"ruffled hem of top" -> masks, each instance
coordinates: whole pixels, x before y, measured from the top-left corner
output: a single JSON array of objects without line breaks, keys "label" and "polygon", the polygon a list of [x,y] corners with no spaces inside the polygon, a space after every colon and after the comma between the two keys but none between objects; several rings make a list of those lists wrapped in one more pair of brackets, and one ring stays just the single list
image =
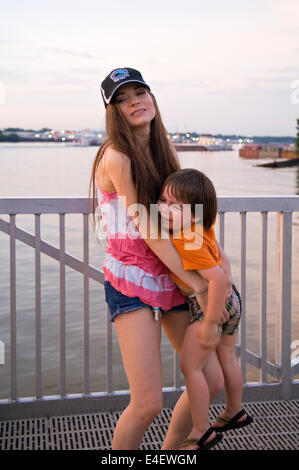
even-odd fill
[{"label": "ruffled hem of top", "polygon": [[[186,303],[186,298],[181,294],[178,288],[177,288],[169,275],[164,275],[165,279],[162,280],[163,284],[168,285],[168,289],[162,290],[155,290],[147,289],[143,284],[138,285],[124,276],[118,276],[113,273],[105,266],[103,266],[103,271],[105,275],[105,279],[111,283],[114,288],[123,294],[129,297],[137,297],[144,303],[155,307],[159,307],[165,310],[169,310],[176,306]],[[157,279],[153,278],[150,280],[157,284]],[[147,275],[147,281],[149,281],[150,275]]]}]

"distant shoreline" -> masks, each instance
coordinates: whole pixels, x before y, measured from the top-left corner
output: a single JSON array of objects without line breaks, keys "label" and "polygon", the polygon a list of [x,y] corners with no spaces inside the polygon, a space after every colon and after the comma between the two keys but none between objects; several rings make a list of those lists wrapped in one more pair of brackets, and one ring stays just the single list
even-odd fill
[{"label": "distant shoreline", "polygon": [[[45,143],[65,143],[67,142],[74,143],[87,140],[84,144],[96,146],[100,146],[105,138],[105,132],[86,129],[78,131],[52,131],[48,128],[44,128],[38,131],[21,129],[22,128],[9,128],[5,129],[0,129],[0,142],[9,143],[34,143],[38,142]],[[190,132],[168,132],[170,140],[176,145],[188,145],[201,144],[205,146],[205,142],[199,142],[199,139],[210,139],[215,140],[219,139],[225,141],[227,145],[252,143],[253,144],[279,144],[284,145],[291,144],[295,144],[296,136],[273,136],[269,135],[259,136],[248,136],[237,134],[217,134]]]}]

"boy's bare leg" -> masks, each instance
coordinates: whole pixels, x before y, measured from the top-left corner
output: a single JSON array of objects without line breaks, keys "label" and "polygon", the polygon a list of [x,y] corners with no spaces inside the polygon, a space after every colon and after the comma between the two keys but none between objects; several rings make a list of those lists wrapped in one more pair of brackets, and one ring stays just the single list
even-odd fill
[{"label": "boy's bare leg", "polygon": [[[235,416],[242,408],[243,379],[241,369],[235,354],[236,335],[223,335],[216,349],[219,361],[223,372],[225,384],[226,396],[226,407],[221,416],[222,417],[229,420]],[[220,421],[213,423],[213,427],[223,426],[223,422]],[[246,414],[240,418],[240,422],[246,419]]]},{"label": "boy's bare leg", "polygon": [[[162,449],[163,450],[179,449],[184,441],[190,434],[192,430],[192,419],[187,392],[185,389],[176,404],[172,415],[170,424]],[[224,380],[222,370],[216,352],[212,352],[207,361],[203,369],[204,374],[209,388],[210,396],[210,403],[212,403],[222,390],[224,386]]]},{"label": "boy's bare leg", "polygon": [[[200,347],[198,335],[200,329],[204,327],[204,322],[195,322],[188,327],[184,339],[180,362],[180,366],[185,378],[188,397],[190,405],[193,427],[190,434],[190,438],[195,438],[199,440],[202,436],[210,427],[209,420],[209,409],[210,397],[208,385],[203,372],[204,367],[213,350]],[[215,438],[216,434],[214,433],[207,439],[206,443]],[[192,448],[197,448],[196,446],[184,447],[185,451]]]}]

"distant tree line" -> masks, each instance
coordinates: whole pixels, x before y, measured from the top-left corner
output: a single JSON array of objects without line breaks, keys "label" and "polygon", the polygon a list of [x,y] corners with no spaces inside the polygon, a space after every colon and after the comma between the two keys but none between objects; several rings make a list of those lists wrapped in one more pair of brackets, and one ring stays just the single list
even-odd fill
[{"label": "distant tree line", "polygon": [[277,143],[294,144],[295,140],[295,138],[294,137],[284,136],[253,136],[249,138],[253,140],[254,140],[255,143]]},{"label": "distant tree line", "polygon": [[10,134],[8,135],[4,135],[1,130],[0,133],[0,142],[20,142],[22,139],[15,133]]},{"label": "distant tree line", "polygon": [[299,157],[299,119],[297,119],[297,128],[296,126],[297,131],[296,144],[295,142],[297,156]]},{"label": "distant tree line", "polygon": [[40,133],[49,131],[52,129],[47,128],[43,128],[39,130],[28,129],[18,128],[6,128],[2,130],[5,132],[36,132]]},{"label": "distant tree line", "polygon": [[[42,133],[52,130],[47,128],[42,128],[42,129],[38,131],[19,128],[7,128],[2,131],[0,129],[0,142],[20,142],[24,141],[24,138],[20,137],[17,133],[18,132],[33,132]],[[9,134],[3,134],[6,133],[9,132]]]}]

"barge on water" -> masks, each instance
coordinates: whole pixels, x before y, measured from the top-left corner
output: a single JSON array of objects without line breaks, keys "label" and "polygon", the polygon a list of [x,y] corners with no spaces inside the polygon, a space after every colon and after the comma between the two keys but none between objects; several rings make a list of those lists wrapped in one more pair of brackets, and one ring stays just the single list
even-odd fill
[{"label": "barge on water", "polygon": [[266,158],[279,159],[295,160],[299,157],[296,153],[296,149],[292,146],[284,147],[280,145],[260,144],[244,144],[239,150],[239,157],[247,159],[262,159]]},{"label": "barge on water", "polygon": [[256,165],[254,166],[261,167],[266,167],[275,168],[288,167],[299,166],[299,158],[293,158],[295,159],[283,160],[274,160],[274,161]]}]

